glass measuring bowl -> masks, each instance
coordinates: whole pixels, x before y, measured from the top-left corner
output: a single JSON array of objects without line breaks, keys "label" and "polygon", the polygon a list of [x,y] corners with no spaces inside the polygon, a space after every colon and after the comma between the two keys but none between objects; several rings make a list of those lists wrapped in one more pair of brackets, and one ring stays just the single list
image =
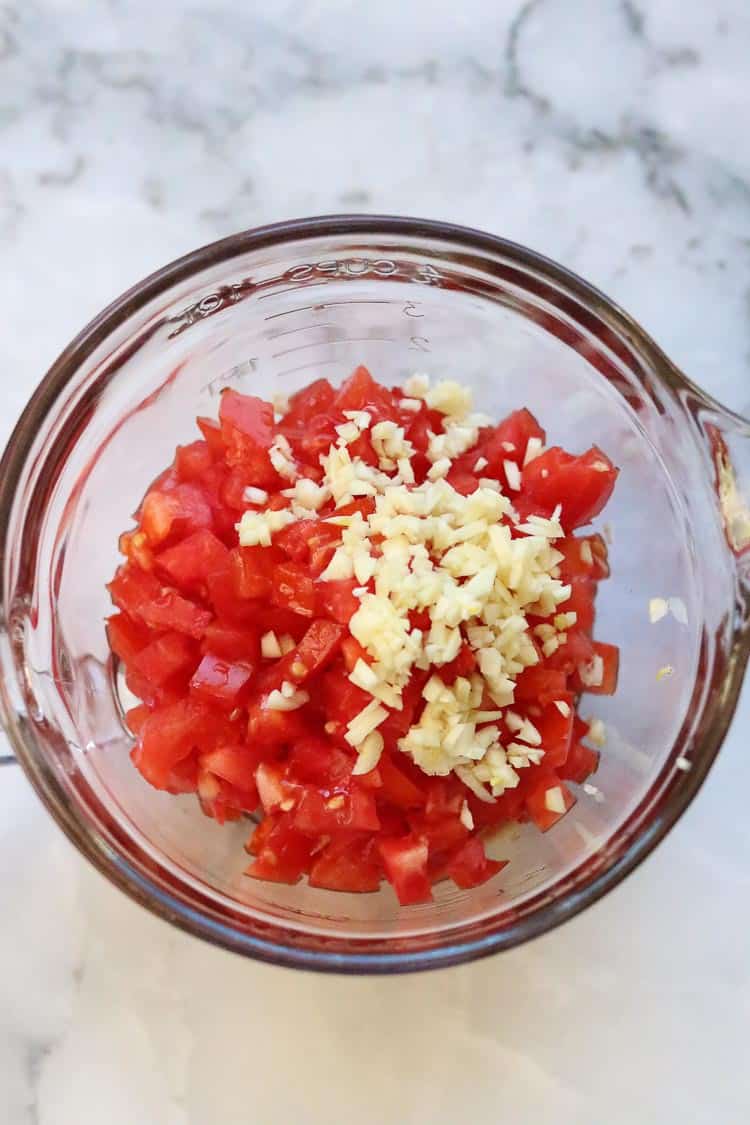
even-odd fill
[{"label": "glass measuring bowl", "polygon": [[[150,909],[194,934],[254,957],[293,966],[337,971],[403,971],[459,962],[516,944],[553,927],[608,891],[656,845],[699,789],[728,728],[748,654],[750,516],[741,498],[749,496],[750,426],[713,403],[683,377],[635,322],[585,282],[530,251],[477,231],[410,219],[342,216],[294,222],[247,232],[199,250],[153,275],[100,314],[62,354],[35,394],[9,442],[0,471],[0,538],[3,562],[0,686],[2,717],[16,755],[47,808],[82,852],[117,885]],[[621,682],[612,699],[583,698],[582,713],[604,719],[608,734],[594,793],[580,792],[576,807],[546,836],[527,826],[496,838],[491,851],[511,862],[493,881],[468,892],[440,883],[433,903],[401,910],[390,887],[361,897],[244,878],[246,825],[219,826],[203,817],[194,799],[155,792],[135,770],[102,621],[111,608],[105,586],[117,564],[117,539],[150,481],[179,444],[193,439],[195,414],[215,414],[221,389],[229,385],[263,396],[294,390],[320,374],[337,383],[361,362],[388,384],[419,370],[471,384],[477,408],[498,418],[524,404],[537,414],[553,441],[577,451],[596,441],[622,469],[607,517],[613,577],[600,588],[597,636],[621,645]],[[652,596],[680,598],[686,612],[650,625],[647,603]]]}]

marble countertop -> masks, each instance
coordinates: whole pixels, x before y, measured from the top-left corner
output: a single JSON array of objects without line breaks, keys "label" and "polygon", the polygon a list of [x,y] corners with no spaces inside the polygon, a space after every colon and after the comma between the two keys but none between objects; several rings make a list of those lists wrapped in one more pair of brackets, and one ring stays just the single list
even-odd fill
[{"label": "marble countertop", "polygon": [[[750,66],[750,9],[743,0],[687,5],[677,0],[464,0],[459,4],[395,0],[276,0],[272,5],[162,1],[5,0],[0,6],[0,360],[2,441],[43,371],[82,324],[123,289],[172,257],[234,230],[290,216],[345,210],[422,214],[484,227],[544,251],[598,284],[631,311],[689,374],[734,408],[750,413]],[[181,935],[122,897],[75,854],[12,765],[0,771],[0,1118],[9,1125],[200,1125],[446,1122],[581,1125],[739,1125],[750,1118],[747,1040],[750,1023],[748,814],[750,697],[746,691],[720,759],[696,802],[652,858],[605,900],[560,930],[524,948],[468,967],[403,979],[353,979],[305,976],[244,961]]]}]

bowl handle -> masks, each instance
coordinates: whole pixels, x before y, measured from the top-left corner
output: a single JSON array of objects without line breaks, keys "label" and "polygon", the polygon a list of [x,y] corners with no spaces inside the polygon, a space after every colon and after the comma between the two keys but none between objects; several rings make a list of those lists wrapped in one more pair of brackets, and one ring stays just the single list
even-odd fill
[{"label": "bowl handle", "polygon": [[727,543],[737,562],[738,578],[750,591],[750,423],[740,417],[722,409],[719,413],[712,412],[714,417],[703,417],[703,428],[707,438],[713,467],[715,488]]}]

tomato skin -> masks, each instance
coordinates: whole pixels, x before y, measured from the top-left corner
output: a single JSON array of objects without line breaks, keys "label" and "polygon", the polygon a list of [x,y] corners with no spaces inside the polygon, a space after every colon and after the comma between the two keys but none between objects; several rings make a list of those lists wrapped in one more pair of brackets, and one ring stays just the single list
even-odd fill
[{"label": "tomato skin", "polygon": [[520,467],[523,463],[529,440],[533,438],[539,439],[543,445],[546,439],[545,432],[531,413],[526,409],[521,409],[510,414],[492,430],[488,436],[479,442],[480,449],[473,451],[474,461],[480,454],[488,460],[488,466],[482,470],[482,475],[497,479],[507,486],[507,478],[504,466],[504,461],[511,461]]},{"label": "tomato skin", "polygon": [[158,489],[149,490],[143,502],[141,512],[141,528],[152,546],[156,546],[168,539],[172,533],[182,535],[205,528],[211,528],[213,521],[211,507],[203,490],[196,483],[179,483],[168,492]]},{"label": "tomato skin", "polygon": [[594,534],[589,536],[571,537],[556,541],[554,549],[565,555],[560,565],[562,579],[565,583],[578,578],[588,578],[598,581],[609,576],[608,552],[606,542],[600,534]]},{"label": "tomato skin", "polygon": [[522,473],[522,490],[516,506],[527,515],[536,512],[549,517],[559,503],[562,507],[561,523],[566,532],[588,523],[600,513],[612,494],[618,471],[596,445],[577,458],[557,447],[552,447],[526,465]]},{"label": "tomato skin", "polygon": [[592,643],[593,657],[601,659],[602,665],[602,683],[596,684],[587,683],[581,671],[581,664],[585,664],[585,661],[579,662],[572,676],[572,685],[575,691],[604,695],[613,695],[616,689],[619,669],[619,647],[596,641]]},{"label": "tomato skin", "polygon": [[426,802],[426,794],[396,764],[392,759],[389,753],[385,752],[381,756],[378,767],[382,780],[383,798],[391,805],[404,810],[410,810],[423,808]]},{"label": "tomato skin", "polygon": [[273,587],[273,576],[275,568],[283,561],[283,554],[274,547],[255,546],[234,548],[229,554],[234,594],[239,599],[265,599],[271,594]]},{"label": "tomato skin", "polygon": [[154,710],[141,728],[138,744],[133,753],[134,762],[147,781],[156,787],[162,789],[167,787],[171,769],[201,743],[204,738],[208,741],[216,726],[209,712],[201,702],[186,696],[176,702]]},{"label": "tomato skin", "polygon": [[312,382],[304,388],[290,396],[289,403],[289,410],[281,422],[288,425],[302,424],[316,417],[329,411],[334,401],[335,393],[329,381],[322,378]]},{"label": "tomato skin", "polygon": [[[555,770],[566,762],[571,745],[573,733],[573,719],[575,711],[575,696],[570,692],[561,692],[554,700],[544,705],[541,715],[535,718],[534,722],[541,736],[541,743],[545,750],[544,764]],[[568,714],[564,716],[556,705],[556,700],[568,708]]]},{"label": "tomato skin", "polygon": [[215,420],[203,417],[197,417],[197,424],[210,451],[214,460],[223,460],[225,449],[220,426]]},{"label": "tomato skin", "polygon": [[194,591],[197,584],[204,584],[209,574],[221,568],[226,561],[229,553],[225,545],[209,530],[202,528],[173,546],[162,551],[155,558],[156,566],[181,590],[189,594]]},{"label": "tomato skin", "polygon": [[342,655],[347,672],[352,672],[359,659],[368,664],[372,662],[372,659],[365,648],[352,636],[346,636],[342,641],[341,645]]},{"label": "tomato skin", "polygon": [[239,626],[214,620],[207,626],[201,642],[203,653],[212,652],[217,656],[230,661],[237,661],[256,666],[260,660],[260,638],[258,630],[248,626]]},{"label": "tomato skin", "polygon": [[233,786],[247,794],[255,792],[255,802],[253,809],[257,806],[258,800],[255,775],[259,762],[258,756],[245,743],[232,746],[223,746],[200,755],[200,764],[202,769],[223,779]]},{"label": "tomato skin", "polygon": [[309,873],[308,882],[312,886],[338,891],[345,891],[355,893],[363,893],[379,891],[382,875],[382,866],[373,840],[334,840],[316,857]]},{"label": "tomato skin", "polygon": [[274,414],[272,405],[254,396],[245,395],[230,388],[222,390],[219,414],[221,427],[230,426],[241,433],[258,448],[267,449],[271,446],[274,436]]},{"label": "tomato skin", "polygon": [[597,770],[600,756],[598,752],[578,741],[573,741],[566,762],[558,768],[558,774],[560,778],[582,784]]},{"label": "tomato skin", "polygon": [[198,440],[186,446],[178,446],[175,457],[175,468],[181,480],[188,482],[200,482],[213,463],[214,458],[208,442]]},{"label": "tomato skin", "polygon": [[263,880],[294,884],[299,881],[303,873],[309,869],[312,854],[318,842],[294,829],[287,817],[279,817],[264,837],[256,858],[246,870],[246,875]]},{"label": "tomato skin", "polygon": [[537,701],[543,703],[555,698],[559,698],[566,689],[566,675],[563,671],[551,669],[546,667],[533,666],[527,668],[516,678],[515,702]]},{"label": "tomato skin", "polygon": [[451,857],[447,865],[446,873],[460,889],[468,889],[482,884],[505,867],[508,861],[497,861],[489,860],[486,856],[483,842],[479,836],[473,836],[460,846]]},{"label": "tomato skin", "polygon": [[283,608],[289,608],[294,612],[307,617],[314,616],[316,608],[316,590],[312,579],[305,569],[297,564],[290,562],[278,565],[274,568],[272,579],[271,597],[273,604]]},{"label": "tomato skin", "polygon": [[240,705],[248,695],[254,667],[249,663],[231,662],[208,651],[203,657],[190,682],[190,689],[193,694],[200,698],[225,708],[232,709]]},{"label": "tomato skin", "polygon": [[545,771],[538,776],[529,789],[525,798],[525,805],[531,819],[540,831],[545,832],[561,819],[564,813],[556,812],[547,808],[546,803],[547,790],[559,788],[562,794],[566,813],[575,803],[575,798],[565,784],[559,780],[555,774]]},{"label": "tomato skin", "polygon": [[304,788],[294,809],[293,818],[294,825],[299,831],[316,836],[331,834],[344,830],[378,832],[380,827],[374,796],[368,791],[353,787],[346,793],[336,793],[327,797],[319,791],[311,788]]},{"label": "tomato skin", "polygon": [[132,617],[155,629],[172,629],[199,640],[213,616],[186,599],[170,588],[162,587],[155,577],[127,564],[119,568],[108,588],[116,606]]},{"label": "tomato skin", "polygon": [[320,613],[343,625],[347,625],[360,606],[360,599],[352,592],[360,585],[355,579],[317,582],[315,588],[317,599],[316,605]]},{"label": "tomato skin", "polygon": [[575,628],[589,635],[593,628],[595,616],[595,609],[594,600],[596,592],[596,585],[593,580],[586,578],[575,578],[570,580],[571,590],[571,596],[565,603],[561,603],[558,607],[558,612],[562,613],[575,612],[576,616]]},{"label": "tomato skin", "polygon": [[341,412],[348,410],[362,410],[368,407],[376,407],[395,416],[394,400],[391,392],[374,381],[368,369],[361,364],[342,385],[335,397],[333,404],[334,409]]},{"label": "tomato skin", "polygon": [[157,686],[161,686],[177,674],[191,671],[195,668],[198,657],[197,645],[183,634],[175,632],[166,632],[149,643],[133,660],[133,668],[139,673]]},{"label": "tomato skin", "polygon": [[428,874],[428,846],[425,840],[408,835],[400,838],[380,838],[378,845],[387,878],[393,886],[401,905],[409,905],[432,901],[431,881]]},{"label": "tomato skin", "polygon": [[264,707],[262,698],[260,702],[253,703],[248,707],[247,730],[247,739],[249,745],[271,751],[285,744],[289,745],[309,733],[304,717],[297,711],[286,712],[273,710]]},{"label": "tomato skin", "polygon": [[354,756],[327,740],[316,736],[310,736],[296,741],[289,754],[290,776],[298,783],[332,790],[337,787],[348,785],[354,763]]},{"label": "tomato skin", "polygon": [[148,644],[151,638],[150,632],[143,624],[136,621],[124,613],[118,613],[111,616],[107,622],[107,635],[110,648],[125,665],[132,665],[136,657]]}]

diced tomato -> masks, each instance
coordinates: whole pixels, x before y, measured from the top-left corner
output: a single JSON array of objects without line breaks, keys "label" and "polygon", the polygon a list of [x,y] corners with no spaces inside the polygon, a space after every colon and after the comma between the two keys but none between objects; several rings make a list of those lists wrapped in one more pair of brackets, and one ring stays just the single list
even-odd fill
[{"label": "diced tomato", "polygon": [[522,474],[522,490],[516,506],[526,513],[536,512],[549,517],[559,503],[562,507],[561,523],[567,532],[588,523],[598,515],[611,496],[618,472],[606,456],[595,446],[580,456],[574,456],[557,447],[552,447],[526,465]]},{"label": "diced tomato", "polygon": [[[146,781],[171,793],[195,793],[205,814],[224,824],[262,807],[264,818],[247,845],[255,858],[246,872],[252,877],[293,884],[306,872],[311,886],[351,892],[375,891],[385,875],[404,904],[430,901],[432,883],[449,876],[460,889],[479,886],[505,865],[487,858],[480,834],[486,829],[529,819],[546,831],[574,801],[565,781],[582,782],[596,767],[599,755],[583,743],[589,728],[575,712],[577,692],[615,690],[618,649],[592,640],[596,583],[609,573],[606,544],[598,534],[575,539],[570,532],[598,514],[612,490],[618,471],[595,446],[579,457],[555,447],[542,451],[546,434],[527,410],[514,411],[497,426],[481,427],[475,444],[453,459],[446,479],[459,494],[472,495],[484,475],[504,486],[521,518],[562,508],[561,578],[572,586],[569,599],[544,618],[527,612],[527,625],[539,662],[516,676],[513,710],[535,725],[543,753],[542,763],[521,769],[517,785],[490,802],[481,801],[453,772],[442,778],[425,774],[399,747],[426,707],[423,686],[436,673],[449,685],[477,677],[477,654],[467,640],[446,665],[412,669],[399,701],[377,728],[385,743],[377,766],[363,776],[352,773],[357,754],[346,739],[348,725],[373,699],[348,678],[359,660],[371,665],[373,658],[348,630],[360,604],[357,579],[320,580],[342,539],[342,529],[329,517],[374,513],[375,497],[358,497],[337,509],[334,495],[306,519],[296,519],[274,534],[272,546],[239,547],[237,525],[241,512],[290,510],[289,484],[274,468],[270,454],[277,434],[289,441],[299,477],[322,481],[321,454],[327,454],[348,411],[367,410],[372,426],[385,419],[401,426],[415,450],[410,460],[417,485],[427,479],[429,440],[447,430],[446,417],[423,401],[406,411],[403,391],[379,385],[364,366],[357,368],[337,392],[322,378],[292,396],[285,416],[276,424],[272,404],[227,388],[222,394],[218,422],[198,418],[202,439],[177,448],[173,462],[149,487],[132,528],[119,538],[125,560],[109,587],[117,611],[106,624],[111,648],[122,662],[127,685],[143,702],[125,717],[138,742],[131,755]],[[379,466],[369,428],[347,446],[351,457]],[[554,623],[567,639],[546,657],[535,626]],[[292,699],[285,682],[307,692],[290,711],[277,710],[274,691]],[[261,657],[260,637],[271,630],[282,641],[279,657]],[[410,630],[431,630],[430,607],[408,612]],[[493,725],[504,746],[523,733],[501,719]],[[512,513],[501,520],[516,539],[522,535]],[[486,688],[478,708],[497,709]],[[383,534],[370,537],[375,558],[383,545]],[[576,614],[575,623],[553,621],[559,613]]]},{"label": "diced tomato", "polygon": [[282,420],[282,424],[303,424],[314,419],[330,410],[334,400],[335,394],[331,384],[325,379],[317,379],[304,388],[289,397],[289,409]]},{"label": "diced tomato", "polygon": [[352,592],[360,584],[354,579],[317,582],[315,587],[317,594],[317,606],[320,613],[343,625],[347,625],[360,606],[360,599]]},{"label": "diced tomato", "polygon": [[591,660],[594,653],[593,642],[586,632],[574,626],[566,631],[566,641],[544,661],[546,668],[570,673],[580,664],[586,664]]},{"label": "diced tomato", "polygon": [[234,548],[230,554],[230,564],[232,573],[234,592],[238,599],[265,599],[272,593],[274,571],[284,559],[282,552],[275,547],[252,546]]},{"label": "diced tomato", "polygon": [[319,671],[328,664],[340,646],[345,629],[340,625],[321,618],[312,622],[297,647],[290,655],[290,676],[296,683],[301,683],[311,675]]},{"label": "diced tomato", "polygon": [[190,682],[190,691],[200,698],[231,710],[243,703],[249,692],[249,684],[253,671],[252,665],[242,662],[231,662],[208,651],[203,657]]},{"label": "diced tomato", "polygon": [[272,466],[268,451],[274,439],[274,414],[272,405],[256,397],[243,395],[229,388],[223,392],[219,413],[227,463],[231,466],[240,466],[246,475],[247,484],[267,489],[277,487],[280,478]]},{"label": "diced tomato", "polygon": [[[320,525],[318,520],[306,519],[291,523],[274,535],[274,543],[284,554],[294,561],[300,563],[307,563],[310,553],[308,542],[311,535],[317,532]],[[337,529],[333,529],[337,538],[341,536]]]},{"label": "diced tomato", "polygon": [[364,647],[352,636],[346,636],[341,643],[342,654],[347,671],[351,673],[359,660],[368,664],[372,662],[372,658]]},{"label": "diced tomato", "polygon": [[353,788],[347,793],[342,792],[327,796],[315,789],[304,787],[294,810],[293,821],[297,829],[308,834],[319,836],[344,830],[377,832],[380,828],[374,796],[371,792],[358,788]]},{"label": "diced tomato", "polygon": [[290,745],[309,732],[303,715],[297,710],[287,712],[270,709],[264,706],[262,700],[248,707],[247,734],[248,743],[254,747],[273,749],[285,744]]},{"label": "diced tomato", "polygon": [[[554,769],[565,763],[571,746],[575,700],[574,694],[562,691],[553,701],[548,702],[543,706],[541,715],[534,717],[534,724],[541,735],[541,744],[544,749],[544,765]],[[562,712],[557,704],[562,708]]]},{"label": "diced tomato", "polygon": [[[529,816],[541,831],[545,832],[557,822],[575,803],[575,798],[567,787],[560,781],[556,775],[545,772],[542,776],[536,779],[526,794],[525,803]],[[564,805],[564,811],[549,807],[558,797]]]},{"label": "diced tomato", "polygon": [[107,634],[110,647],[117,657],[127,665],[132,665],[138,654],[148,645],[151,635],[147,628],[124,613],[119,613],[111,616],[107,622]]},{"label": "diced tomato", "polygon": [[447,866],[447,874],[460,889],[467,889],[482,884],[501,870],[507,865],[507,861],[499,861],[489,860],[485,853],[484,845],[480,837],[474,836],[460,846],[452,856]]},{"label": "diced tomato", "polygon": [[200,417],[196,421],[210,450],[214,460],[223,459],[225,451],[220,425],[212,419]]},{"label": "diced tomato", "polygon": [[598,534],[567,538],[555,541],[555,549],[565,556],[560,564],[562,579],[566,582],[578,578],[590,578],[597,581],[608,577],[609,571],[607,546],[602,536]]},{"label": "diced tomato", "polygon": [[498,479],[507,485],[507,477],[504,466],[504,461],[510,461],[521,467],[523,463],[530,438],[538,439],[543,445],[546,439],[545,431],[541,428],[532,414],[527,409],[521,409],[510,414],[485,438],[480,442],[481,454],[488,461],[488,465],[482,471],[482,475]]},{"label": "diced tomato", "polygon": [[379,849],[387,877],[393,885],[401,905],[408,905],[431,901],[432,897],[431,884],[427,869],[428,857],[428,846],[425,840],[408,835],[402,838],[380,838]]},{"label": "diced tomato", "polygon": [[331,790],[337,787],[348,784],[355,758],[341,748],[322,738],[313,736],[297,740],[289,753],[290,775],[297,782]]},{"label": "diced tomato", "polygon": [[308,880],[310,885],[332,890],[359,893],[376,891],[380,888],[382,869],[377,850],[373,840],[355,840],[334,840],[317,856],[310,870]]},{"label": "diced tomato", "polygon": [[383,782],[382,791],[382,797],[397,808],[407,810],[423,808],[426,802],[426,796],[423,790],[394,762],[389,754],[385,751],[381,756],[378,767]]},{"label": "diced tomato", "polygon": [[171,794],[195,793],[198,789],[200,770],[197,755],[192,751],[190,755],[178,762],[171,768],[165,788]]},{"label": "diced tomato", "polygon": [[198,659],[198,648],[194,641],[180,633],[169,631],[157,637],[146,646],[133,660],[133,667],[143,676],[159,687],[179,673],[192,671],[195,667]]},{"label": "diced tomato", "polygon": [[185,697],[172,704],[153,711],[141,728],[138,745],[133,753],[133,759],[137,767],[146,779],[157,788],[166,788],[169,778],[170,770],[195,748],[203,749],[218,728],[211,714],[200,701]]},{"label": "diced tomato", "polygon": [[417,671],[412,673],[409,681],[402,691],[402,705],[400,710],[389,709],[389,715],[378,728],[384,739],[385,745],[390,751],[397,751],[398,740],[404,737],[411,726],[417,723],[425,702],[422,696],[422,690],[428,677],[428,673]]},{"label": "diced tomato", "polygon": [[515,702],[537,701],[543,703],[555,698],[559,698],[566,689],[566,676],[563,671],[550,669],[546,667],[533,666],[525,669],[516,679]]},{"label": "diced tomato", "polygon": [[144,499],[141,511],[141,527],[151,544],[155,546],[167,539],[172,532],[181,535],[213,526],[212,511],[204,491],[196,483],[181,483],[168,492],[157,490],[150,491]]},{"label": "diced tomato", "polygon": [[380,407],[385,411],[395,413],[394,403],[392,393],[387,389],[375,382],[367,368],[360,365],[342,385],[335,397],[333,405],[337,411],[363,410],[367,407]]},{"label": "diced tomato", "polygon": [[424,813],[412,813],[408,818],[411,830],[414,835],[427,841],[431,857],[435,853],[443,853],[456,848],[468,835],[468,830],[456,814],[437,818],[428,818]]},{"label": "diced tomato", "polygon": [[118,540],[118,548],[120,553],[142,570],[151,571],[154,567],[154,552],[144,532],[140,530],[123,533]]},{"label": "diced tomato", "polygon": [[150,708],[142,704],[128,710],[125,715],[128,728],[133,734],[137,736],[151,713]]},{"label": "diced tomato", "polygon": [[240,626],[215,620],[207,626],[202,641],[203,652],[211,652],[225,660],[242,662],[256,666],[260,659],[260,640],[258,630],[246,625]]},{"label": "diced tomato", "polygon": [[466,795],[466,789],[453,774],[452,776],[447,778],[430,778],[427,783],[426,792],[425,816],[429,820],[439,820],[448,817],[458,817]]},{"label": "diced tomato", "polygon": [[[259,763],[258,755],[245,744],[231,746],[224,746],[201,755],[200,760],[201,768],[223,779],[235,787],[248,793],[256,791],[255,773]],[[256,795],[256,806],[258,800]]]},{"label": "diced tomato", "polygon": [[457,656],[449,663],[442,666],[437,669],[440,678],[447,684],[453,684],[458,677],[470,677],[478,665],[473,651],[468,644],[464,641]]},{"label": "diced tomato", "polygon": [[619,650],[617,646],[593,641],[593,653],[590,659],[578,663],[572,677],[572,683],[575,691],[584,691],[595,694],[610,695],[614,693],[616,689],[619,669]]},{"label": "diced tomato", "polygon": [[572,781],[581,784],[598,768],[600,753],[578,741],[573,741],[566,762],[558,768],[557,772],[562,779]]},{"label": "diced tomato", "polygon": [[204,529],[196,532],[156,556],[156,564],[175,584],[181,590],[190,593],[198,583],[205,583],[209,575],[223,566],[228,556],[228,549],[211,531]]},{"label": "diced tomato", "polygon": [[178,446],[175,458],[175,467],[181,480],[192,482],[200,482],[213,463],[214,458],[208,442],[198,440],[186,446]]},{"label": "diced tomato", "polygon": [[155,629],[171,629],[200,639],[212,615],[167,587],[162,587],[154,576],[127,565],[119,568],[109,588],[114,603],[128,615],[139,619]]},{"label": "diced tomato", "polygon": [[317,845],[316,841],[296,830],[286,816],[278,819],[264,839],[256,858],[246,870],[246,874],[258,879],[292,884],[298,882],[304,872],[309,869],[311,857]]},{"label": "diced tomato", "polygon": [[222,567],[208,576],[207,582],[208,598],[217,616],[224,621],[239,625],[243,625],[257,622],[259,608],[261,603],[257,600],[242,597],[237,591],[238,580],[236,559],[232,558],[230,552],[230,556]]},{"label": "diced tomato", "polygon": [[286,782],[286,768],[279,763],[263,761],[257,766],[255,777],[255,782],[263,809],[267,815],[279,811],[284,804],[295,798],[295,787]]},{"label": "diced tomato", "polygon": [[316,589],[312,579],[305,569],[297,564],[289,562],[276,566],[273,571],[272,580],[271,598],[274,604],[283,608],[288,608],[301,615],[310,617],[314,615],[316,607]]},{"label": "diced tomato", "polygon": [[561,603],[558,607],[558,612],[563,613],[574,612],[576,616],[575,628],[589,634],[593,629],[595,614],[594,600],[596,592],[596,585],[593,580],[585,578],[578,578],[570,580],[571,590],[571,596],[565,603]]},{"label": "diced tomato", "polygon": [[245,395],[229,388],[222,391],[219,415],[222,426],[232,426],[246,437],[258,448],[267,449],[271,446],[274,436],[274,414],[272,404],[254,396]]}]

